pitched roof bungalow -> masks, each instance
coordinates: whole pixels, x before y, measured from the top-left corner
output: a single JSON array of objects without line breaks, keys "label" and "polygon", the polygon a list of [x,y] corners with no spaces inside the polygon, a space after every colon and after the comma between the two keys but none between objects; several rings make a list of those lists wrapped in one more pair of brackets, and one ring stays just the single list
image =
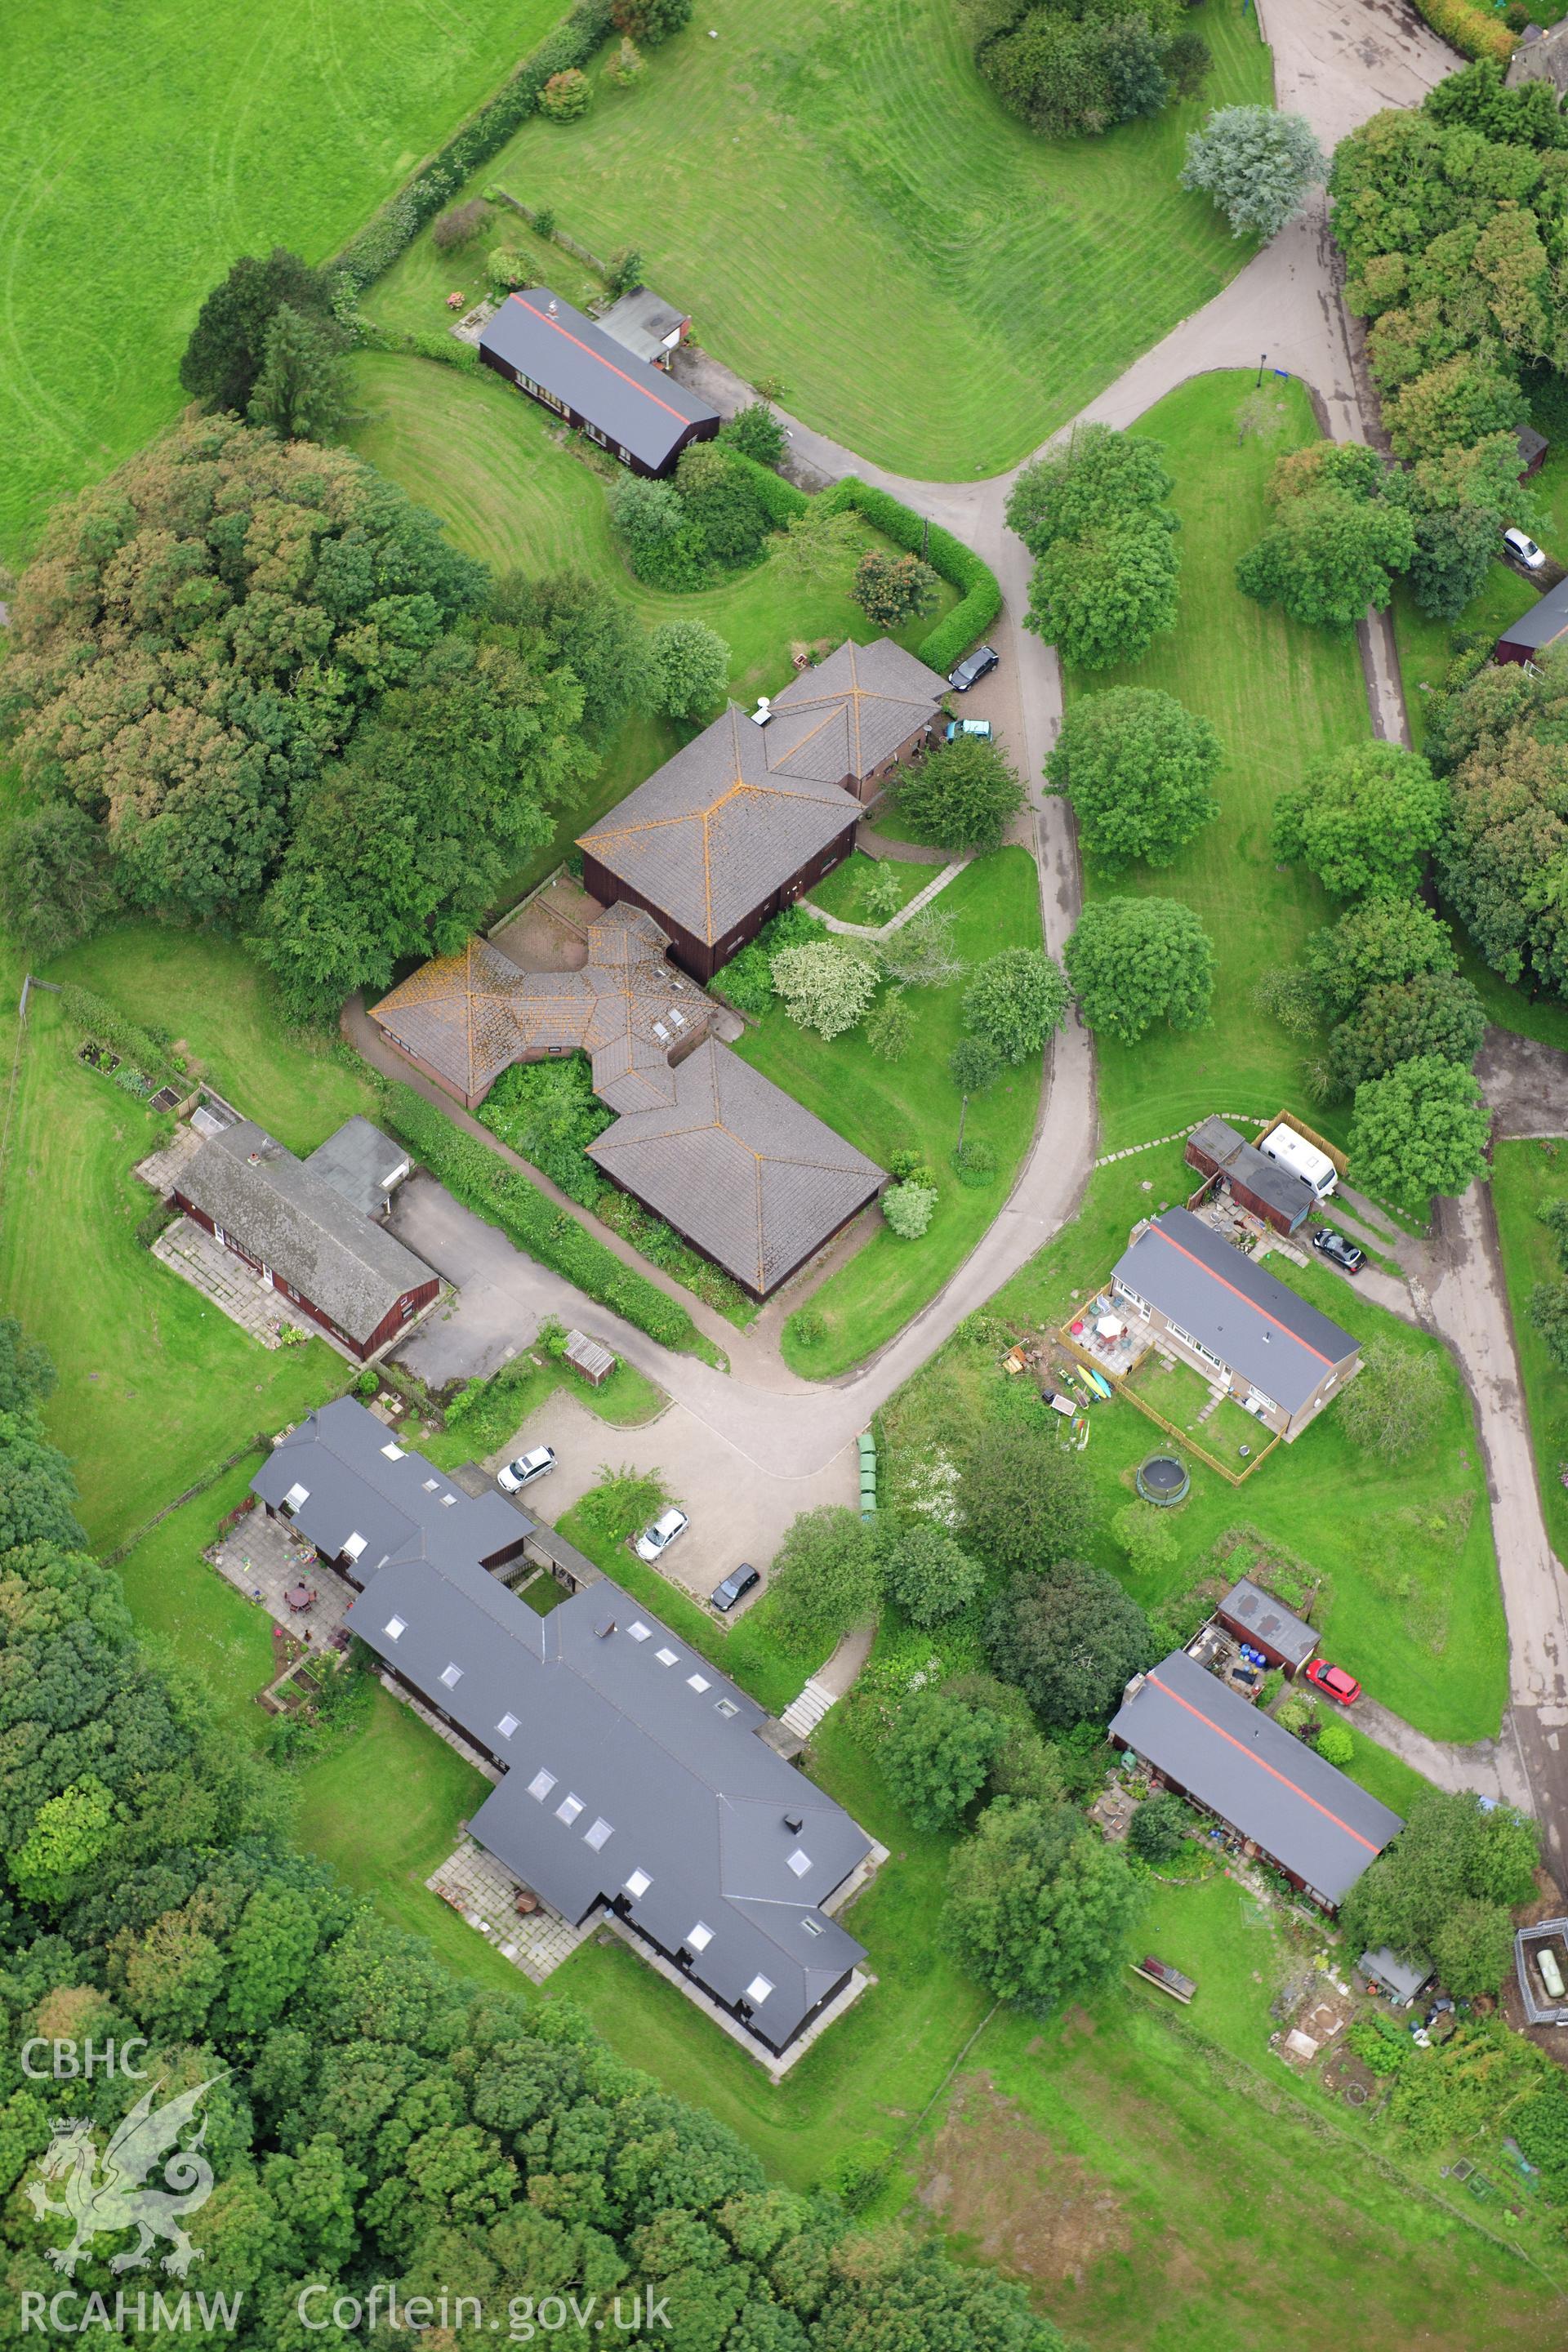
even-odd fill
[{"label": "pitched roof bungalow", "polygon": [[1169,1785],[1258,1847],[1299,1888],[1325,1909],[1336,1910],[1364,1871],[1404,1826],[1401,1818],[1180,1650],[1130,1684],[1121,1708],[1108,1727],[1111,1742],[1136,1754]]},{"label": "pitched roof bungalow", "polygon": [[1508,625],[1494,646],[1494,657],[1499,663],[1522,665],[1535,661],[1544,651],[1560,644],[1568,631],[1568,578],[1536,601],[1524,614]]},{"label": "pitched roof bungalow", "polygon": [[828,1910],[875,1854],[871,1840],[843,1810],[759,1737],[769,1718],[749,1696],[613,1583],[600,1580],[541,1617],[494,1573],[515,1558],[532,1522],[494,1493],[473,1499],[350,1399],[316,1412],[280,1443],[253,1481],[254,1491],[362,1590],[346,1620],[397,1679],[498,1769],[501,1778],[469,1822],[471,1835],[572,1925],[606,1909],[772,2054],[784,2053],[855,1981],[863,1949]]},{"label": "pitched roof bungalow", "polygon": [[625,1115],[586,1149],[605,1174],[631,1192],[760,1299],[776,1288],[879,1192],[885,1171],[727,1047],[710,1040],[674,1068],[674,1101]]},{"label": "pitched roof bungalow", "polygon": [[532,288],[510,294],[480,331],[479,350],[481,362],[594,440],[637,474],[667,476],[689,443],[716,436],[721,420],[718,410],[545,288]]},{"label": "pitched roof bungalow", "polygon": [[1292,1439],[1360,1368],[1359,1342],[1191,1212],[1177,1208],[1138,1225],[1112,1276],[1113,1291],[1132,1311],[1134,1335],[1146,1327],[1275,1431]]},{"label": "pitched roof bungalow", "polygon": [[363,1362],[377,1353],[436,1298],[440,1285],[435,1272],[365,1213],[361,1159],[371,1152],[380,1172],[406,1171],[406,1155],[365,1121],[371,1139],[331,1139],[342,1148],[335,1158],[327,1146],[304,1163],[254,1122],[241,1119],[214,1133],[181,1169],[169,1199]]},{"label": "pitched roof bungalow", "polygon": [[879,793],[896,765],[930,738],[936,722],[945,682],[888,638],[862,646],[848,642],[751,715],[734,704],[582,837],[584,887],[604,903],[627,899],[650,912],[669,936],[672,954],[690,973],[706,982],[776,914],[849,855],[863,804]]}]

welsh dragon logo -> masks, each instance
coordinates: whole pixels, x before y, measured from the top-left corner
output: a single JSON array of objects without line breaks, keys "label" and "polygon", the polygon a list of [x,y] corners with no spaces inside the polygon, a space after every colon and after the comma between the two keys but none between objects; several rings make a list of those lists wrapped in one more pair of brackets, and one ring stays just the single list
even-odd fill
[{"label": "welsh dragon logo", "polygon": [[[60,2117],[26,2193],[36,2215],[60,2214],[74,2223],[74,2236],[65,2247],[47,2249],[47,2260],[68,2278],[100,2233],[137,2230],[138,2243],[110,2258],[110,2270],[119,2273],[147,2265],[155,2239],[168,2239],[172,2249],[162,2260],[162,2268],[180,2278],[203,2256],[184,2230],[184,2218],[204,2205],[214,2186],[213,2168],[200,2150],[205,2136],[205,2116],[187,2146],[179,2144],[200,2103],[222,2075],[190,2088],[154,2110],[153,2103],[163,2084],[150,2087],[116,2128],[100,2162],[93,2125],[84,2118]],[[142,2186],[148,2174],[164,2155],[162,2189]],[[63,2181],[62,2197],[50,2198],[44,2183]]]}]

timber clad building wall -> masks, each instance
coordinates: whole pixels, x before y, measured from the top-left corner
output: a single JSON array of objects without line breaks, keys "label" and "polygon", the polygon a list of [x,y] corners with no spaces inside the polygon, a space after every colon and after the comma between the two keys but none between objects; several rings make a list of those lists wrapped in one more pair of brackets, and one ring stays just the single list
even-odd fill
[{"label": "timber clad building wall", "polygon": [[480,362],[588,436],[632,470],[645,476],[668,476],[689,444],[716,436],[721,421],[718,411],[654,364],[650,365],[548,289],[535,288],[510,294],[481,331],[479,347]]}]

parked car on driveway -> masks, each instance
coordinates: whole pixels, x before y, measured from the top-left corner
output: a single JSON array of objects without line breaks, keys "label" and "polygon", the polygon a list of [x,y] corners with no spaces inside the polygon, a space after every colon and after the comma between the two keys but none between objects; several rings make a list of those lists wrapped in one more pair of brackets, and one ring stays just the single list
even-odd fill
[{"label": "parked car on driveway", "polygon": [[951,741],[961,736],[972,736],[989,740],[994,733],[990,720],[972,719],[949,719],[945,728],[945,740]]},{"label": "parked car on driveway", "polygon": [[497,1472],[497,1482],[506,1493],[514,1494],[556,1467],[556,1457],[552,1448],[546,1446],[531,1450]]},{"label": "parked car on driveway", "polygon": [[710,1598],[710,1605],[718,1613],[727,1613],[733,1609],[742,1598],[760,1582],[759,1571],[749,1563],[742,1563],[715,1587]]},{"label": "parked car on driveway", "polygon": [[1345,1670],[1321,1659],[1313,1659],[1306,1667],[1306,1678],[1327,1696],[1344,1706],[1351,1706],[1362,1696],[1362,1685]]},{"label": "parked car on driveway", "polygon": [[1365,1252],[1334,1229],[1324,1227],[1314,1231],[1311,1237],[1313,1248],[1351,1275],[1359,1272],[1365,1262]]},{"label": "parked car on driveway", "polygon": [[688,1516],[678,1508],[672,1507],[665,1512],[646,1528],[637,1539],[634,1548],[637,1557],[646,1562],[655,1563],[689,1524]]},{"label": "parked car on driveway", "polygon": [[1502,531],[1505,546],[1517,562],[1529,570],[1534,571],[1544,567],[1546,561],[1545,553],[1528,534],[1517,527],[1509,527]]},{"label": "parked car on driveway", "polygon": [[948,676],[948,685],[961,692],[967,691],[998,666],[1000,657],[996,651],[987,645],[983,645],[963,659]]}]

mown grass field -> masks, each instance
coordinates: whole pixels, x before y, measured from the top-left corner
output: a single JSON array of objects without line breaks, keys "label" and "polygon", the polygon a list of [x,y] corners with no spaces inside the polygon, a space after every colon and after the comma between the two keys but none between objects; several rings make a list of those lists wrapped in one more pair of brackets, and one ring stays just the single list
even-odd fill
[{"label": "mown grass field", "polygon": [[202,299],[237,256],[286,243],[314,261],[331,253],[563,13],[562,0],[334,0],[331,8],[291,8],[276,0],[219,10],[187,0],[83,0],[68,10],[26,0],[6,12],[4,79],[0,89],[0,560],[14,562],[32,541],[51,502],[101,475],[168,422],[184,404],[176,365]]},{"label": "mown grass field", "polygon": [[1355,639],[1302,627],[1241,594],[1235,583],[1235,562],[1267,526],[1267,478],[1279,456],[1318,436],[1306,392],[1294,383],[1279,391],[1272,430],[1238,439],[1237,411],[1254,387],[1249,374],[1222,372],[1191,380],[1150,410],[1134,429],[1163,443],[1182,526],[1179,627],[1136,664],[1067,679],[1069,698],[1120,684],[1161,688],[1215,724],[1227,757],[1218,782],[1221,814],[1168,868],[1134,867],[1112,882],[1086,870],[1085,898],[1142,894],[1177,898],[1196,908],[1216,949],[1216,973],[1211,1025],[1181,1037],[1156,1028],[1133,1048],[1097,1036],[1102,1151],[1144,1142],[1215,1111],[1267,1118],[1289,1103],[1342,1142],[1350,1106],[1316,1107],[1301,1097],[1299,1044],[1253,1009],[1252,993],[1263,969],[1297,961],[1307,936],[1333,912],[1310,876],[1276,864],[1269,837],[1275,800],[1314,757],[1367,736],[1370,724]]},{"label": "mown grass field", "polygon": [[[1216,66],[1202,96],[1096,140],[1043,141],[1002,109],[974,71],[959,12],[946,0],[710,0],[685,34],[649,54],[647,74],[626,93],[600,84],[592,111],[575,125],[531,121],[474,181],[555,209],[560,226],[601,257],[636,247],[651,283],[693,315],[696,337],[752,382],[776,377],[793,411],[879,464],[927,479],[972,478],[1015,463],[1237,272],[1255,247],[1232,237],[1210,203],[1176,186],[1186,136],[1211,106],[1272,100],[1270,58],[1242,0],[1205,0],[1185,20],[1211,44]],[[392,273],[372,307],[398,324],[443,324],[441,271],[416,255]]]},{"label": "mown grass field", "polygon": [[[997,1160],[994,1176],[973,1189],[959,1183],[949,1160],[957,1139],[962,1100],[947,1071],[948,1057],[962,1031],[962,1000],[968,979],[962,977],[942,989],[911,990],[906,998],[915,1019],[911,1043],[900,1061],[889,1062],[874,1052],[862,1027],[827,1042],[795,1025],[777,1003],[735,1044],[738,1052],[884,1168],[899,1150],[919,1150],[936,1180],[939,1199],[927,1234],[910,1242],[879,1223],[867,1243],[813,1294],[808,1304],[826,1323],[823,1339],[805,1347],[786,1325],[782,1346],[787,1362],[807,1377],[827,1378],[883,1345],[944,1284],[996,1216],[1033,1135],[1040,1083],[1039,1061],[1010,1066],[968,1106],[964,1139],[989,1143]],[[952,947],[970,967],[1009,945],[1037,946],[1041,935],[1037,875],[1032,856],[1021,848],[1006,848],[968,866],[934,902],[953,915]]]},{"label": "mown grass field", "polygon": [[[1244,1563],[1212,1570],[1204,1566],[1218,1538],[1236,1531],[1329,1580],[1313,1622],[1322,1626],[1325,1654],[1352,1668],[1373,1696],[1433,1737],[1462,1742],[1496,1735],[1507,1691],[1507,1642],[1484,1480],[1469,1399],[1441,1344],[1382,1310],[1350,1283],[1315,1263],[1302,1270],[1271,1257],[1270,1268],[1363,1342],[1376,1338],[1409,1352],[1435,1355],[1444,1367],[1446,1404],[1429,1444],[1394,1465],[1350,1443],[1331,1406],[1290,1445],[1279,1444],[1237,1488],[1188,1454],[1193,1493],[1168,1518],[1179,1549],[1170,1570],[1139,1582],[1104,1528],[1093,1554],[1154,1612],[1205,1572],[1244,1573]],[[1193,1180],[1174,1145],[1097,1171],[1079,1217],[991,1303],[1021,1328],[1054,1328],[1107,1276],[1136,1217],[1184,1198]],[[979,1419],[1032,1408],[988,1359],[980,1372],[947,1356],[920,1372],[881,1416],[896,1495],[900,1442],[922,1461],[938,1442],[952,1447]],[[1131,1495],[1136,1465],[1168,1439],[1129,1400],[1094,1409],[1085,1464],[1108,1518]]]}]

